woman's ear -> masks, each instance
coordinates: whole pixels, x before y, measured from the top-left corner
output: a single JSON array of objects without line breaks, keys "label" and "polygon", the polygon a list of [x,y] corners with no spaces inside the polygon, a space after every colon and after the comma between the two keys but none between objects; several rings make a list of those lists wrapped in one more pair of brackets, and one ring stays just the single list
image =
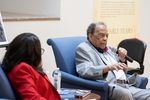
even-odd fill
[{"label": "woman's ear", "polygon": [[39,68],[41,69],[43,65],[43,63],[42,58],[38,67]]}]

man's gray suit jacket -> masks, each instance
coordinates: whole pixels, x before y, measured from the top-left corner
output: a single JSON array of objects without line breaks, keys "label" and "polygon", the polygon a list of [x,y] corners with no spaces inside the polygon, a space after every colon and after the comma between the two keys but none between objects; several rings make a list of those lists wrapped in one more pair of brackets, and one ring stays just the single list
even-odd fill
[{"label": "man's gray suit jacket", "polygon": [[[110,71],[104,74],[103,73],[103,69],[107,64],[108,66],[107,60],[102,56],[100,54],[95,48],[89,41],[85,42],[84,42],[78,45],[78,47],[76,49],[75,59],[76,65],[76,70],[80,77],[93,80],[102,81],[106,81],[109,85],[109,91],[110,91],[109,95],[111,95],[111,92],[113,88],[117,85],[116,81],[116,77],[113,71]],[[114,59],[118,62],[119,62],[119,58],[116,55],[115,48],[111,46],[107,45],[108,50],[106,52]],[[136,83],[134,82],[130,83],[132,84]],[[136,79],[131,79],[134,80]]]}]

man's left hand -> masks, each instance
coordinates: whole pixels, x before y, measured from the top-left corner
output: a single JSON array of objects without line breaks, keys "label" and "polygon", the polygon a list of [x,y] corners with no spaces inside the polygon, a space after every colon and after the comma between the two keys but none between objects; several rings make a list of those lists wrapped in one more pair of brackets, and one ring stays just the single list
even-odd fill
[{"label": "man's left hand", "polygon": [[120,61],[125,62],[125,58],[127,54],[127,50],[121,47],[119,47],[118,52],[118,56],[120,60]]}]

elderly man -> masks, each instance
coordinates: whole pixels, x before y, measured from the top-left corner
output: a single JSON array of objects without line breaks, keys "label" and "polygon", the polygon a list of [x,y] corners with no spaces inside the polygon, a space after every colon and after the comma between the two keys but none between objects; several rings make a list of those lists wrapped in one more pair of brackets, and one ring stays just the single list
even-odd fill
[{"label": "elderly man", "polygon": [[[150,100],[150,91],[145,89],[142,89],[136,88],[140,86],[140,79],[137,74],[133,75],[137,77],[132,77],[132,83],[126,76],[124,71],[127,67],[128,66],[124,63],[125,61],[125,56],[127,55],[127,51],[123,48],[119,48],[118,50],[118,54],[116,54],[116,48],[108,45],[107,46],[108,34],[109,36],[106,24],[102,22],[98,22],[96,23],[91,23],[87,30],[87,37],[88,41],[80,44],[79,45],[76,49],[76,59],[75,57],[76,63],[76,68],[77,72],[80,76],[81,77],[88,79],[90,79],[100,81],[105,81],[108,83],[109,87],[109,99],[122,100],[134,100],[132,99],[141,100]],[[136,82],[137,79],[139,82]]]}]

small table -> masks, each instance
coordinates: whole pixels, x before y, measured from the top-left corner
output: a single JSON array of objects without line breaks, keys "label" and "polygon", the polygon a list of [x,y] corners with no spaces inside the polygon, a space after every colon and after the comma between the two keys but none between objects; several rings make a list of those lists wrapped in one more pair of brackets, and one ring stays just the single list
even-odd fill
[{"label": "small table", "polygon": [[100,95],[94,93],[90,93],[90,94],[82,99],[80,98],[75,98],[75,100],[100,100],[101,96],[100,98]]}]

